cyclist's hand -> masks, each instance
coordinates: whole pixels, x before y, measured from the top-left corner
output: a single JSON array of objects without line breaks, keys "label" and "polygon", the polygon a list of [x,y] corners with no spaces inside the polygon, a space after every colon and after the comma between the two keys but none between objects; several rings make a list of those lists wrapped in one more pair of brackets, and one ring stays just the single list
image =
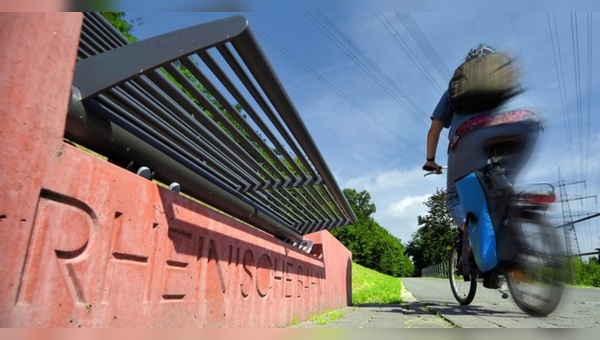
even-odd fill
[{"label": "cyclist's hand", "polygon": [[434,161],[428,161],[423,165],[422,169],[426,171],[433,171],[437,174],[441,174],[442,172],[442,167],[439,165]]}]

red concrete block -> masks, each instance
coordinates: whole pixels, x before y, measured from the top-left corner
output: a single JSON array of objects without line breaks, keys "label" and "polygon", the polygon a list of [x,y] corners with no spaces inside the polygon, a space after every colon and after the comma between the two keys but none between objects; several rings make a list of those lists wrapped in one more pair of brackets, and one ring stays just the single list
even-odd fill
[{"label": "red concrete block", "polygon": [[[351,253],[326,231],[306,236],[315,242],[315,254],[307,254],[255,228],[106,162],[63,142],[64,122],[81,20],[80,13],[64,14],[8,15],[0,16],[1,57],[9,62],[2,65],[0,91],[8,94],[6,102],[0,109],[7,128],[0,130],[1,154],[3,161],[0,183],[0,238],[4,252],[0,260],[0,327],[277,327],[289,325],[294,320],[303,321],[312,313],[345,306],[351,302]],[[6,32],[23,30],[25,44]]]},{"label": "red concrete block", "polygon": [[66,107],[68,102],[82,18],[81,13],[1,13],[0,18],[0,92],[0,114],[2,125],[0,132],[0,158],[2,162],[0,173],[0,239],[3,251],[0,261],[0,290],[1,294],[0,323],[6,325],[4,313],[15,302],[14,298],[21,285],[15,278],[19,276],[24,267],[24,251],[28,245],[41,186],[49,159],[58,154],[63,146],[62,137],[64,133]]},{"label": "red concrete block", "polygon": [[66,144],[61,155],[51,159],[39,195],[27,246],[15,255],[24,261],[21,272],[12,280],[19,288],[11,295],[2,295],[2,326],[29,327],[35,326],[50,327],[276,327],[288,325],[294,320],[305,320],[312,313],[349,305],[351,253],[326,231],[308,236],[322,249],[322,254],[307,254],[263,232],[101,160]]}]

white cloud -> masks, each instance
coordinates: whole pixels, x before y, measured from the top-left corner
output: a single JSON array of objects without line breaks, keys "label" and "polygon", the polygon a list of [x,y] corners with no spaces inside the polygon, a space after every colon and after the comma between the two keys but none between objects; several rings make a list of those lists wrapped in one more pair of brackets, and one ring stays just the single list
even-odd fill
[{"label": "white cloud", "polygon": [[385,208],[384,212],[388,214],[392,217],[402,217],[412,212],[416,209],[420,209],[431,195],[421,195],[423,196],[406,197],[399,201],[391,203],[386,210]]},{"label": "white cloud", "polygon": [[394,235],[402,240],[405,244],[409,242],[413,233],[418,229],[417,220],[417,216],[423,216],[427,214],[428,209],[424,204],[429,198],[432,195],[428,194],[429,195],[411,196],[404,197],[398,201],[393,202],[384,209],[376,214],[377,221]]},{"label": "white cloud", "polygon": [[377,222],[395,236],[401,239],[404,244],[410,241],[412,235],[417,229],[417,216],[427,214],[427,208],[423,203],[440,188],[445,188],[445,175],[423,177],[424,172],[418,167],[406,171],[394,170],[378,173],[370,173],[360,177],[348,180],[343,187],[359,191],[366,190],[371,196],[371,202],[376,204],[377,211],[373,216]]}]

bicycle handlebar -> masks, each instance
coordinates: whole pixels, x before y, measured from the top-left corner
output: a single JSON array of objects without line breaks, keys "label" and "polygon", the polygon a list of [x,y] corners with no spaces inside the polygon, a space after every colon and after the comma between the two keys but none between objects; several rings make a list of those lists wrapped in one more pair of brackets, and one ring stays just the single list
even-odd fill
[{"label": "bicycle handlebar", "polygon": [[440,166],[439,170],[433,167],[427,166],[424,165],[422,168],[424,171],[428,171],[426,172],[428,173],[424,174],[424,177],[429,175],[436,174],[443,174],[445,169],[447,169],[447,166]]}]

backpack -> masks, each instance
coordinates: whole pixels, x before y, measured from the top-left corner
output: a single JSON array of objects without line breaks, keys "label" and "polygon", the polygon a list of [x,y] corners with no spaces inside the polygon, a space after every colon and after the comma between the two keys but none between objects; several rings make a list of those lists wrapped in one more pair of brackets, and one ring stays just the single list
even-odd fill
[{"label": "backpack", "polygon": [[518,70],[510,58],[504,53],[497,52],[479,56],[475,58],[467,60],[456,69],[454,74],[449,83],[448,93],[451,107],[456,113],[472,113],[491,109],[499,105],[503,102],[521,91],[518,84]]}]

